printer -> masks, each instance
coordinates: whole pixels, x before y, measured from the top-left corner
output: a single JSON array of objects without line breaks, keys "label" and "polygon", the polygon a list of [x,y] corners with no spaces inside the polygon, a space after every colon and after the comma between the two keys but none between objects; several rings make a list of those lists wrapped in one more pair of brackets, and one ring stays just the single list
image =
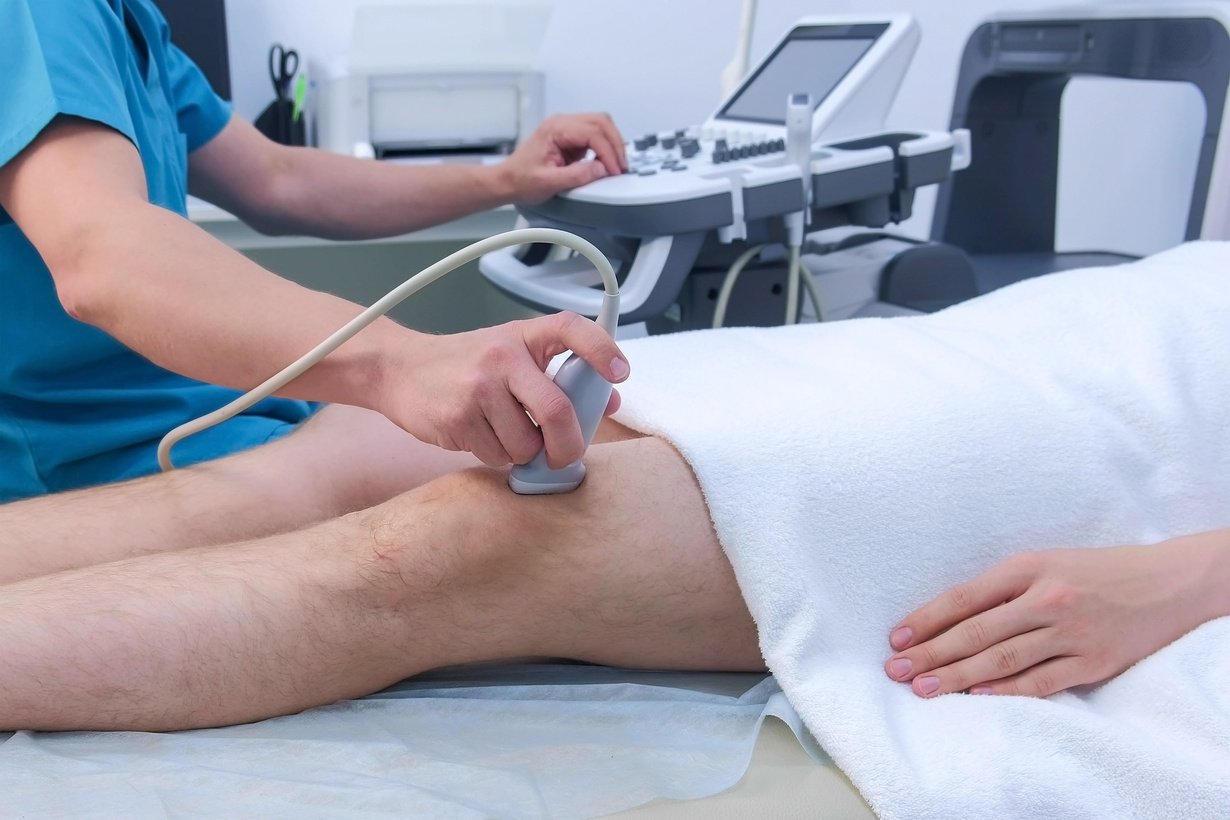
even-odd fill
[{"label": "printer", "polygon": [[316,145],[335,153],[378,158],[459,154],[504,155],[536,128],[543,118],[543,76],[534,67],[550,14],[549,6],[441,3],[394,6],[364,6],[357,9],[349,54],[341,60],[313,64],[310,70],[317,97],[314,107]]}]

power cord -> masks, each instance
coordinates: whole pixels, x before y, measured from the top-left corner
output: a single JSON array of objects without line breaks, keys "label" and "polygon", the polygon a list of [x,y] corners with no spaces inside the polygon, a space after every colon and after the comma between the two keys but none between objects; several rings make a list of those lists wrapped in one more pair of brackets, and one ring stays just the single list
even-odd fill
[{"label": "power cord", "polygon": [[725,316],[732,291],[739,277],[748,263],[764,249],[765,245],[757,245],[748,249],[736,259],[729,269],[723,281],[716,304],[712,327],[716,329],[723,327]]},{"label": "power cord", "polygon": [[[792,243],[789,247],[789,267],[787,289],[787,304],[784,324],[797,324],[799,287],[800,283],[804,286],[815,310],[817,321],[824,321],[822,306],[814,276],[801,264],[801,247]],[[740,276],[751,261],[768,246],[757,245],[748,249],[733,262],[725,276],[717,298],[712,326],[715,329],[723,327],[732,292]]]}]

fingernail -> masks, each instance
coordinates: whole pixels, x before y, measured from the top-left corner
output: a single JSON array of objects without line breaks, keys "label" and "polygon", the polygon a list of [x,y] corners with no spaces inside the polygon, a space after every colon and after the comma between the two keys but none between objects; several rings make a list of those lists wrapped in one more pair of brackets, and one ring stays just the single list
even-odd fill
[{"label": "fingernail", "polygon": [[990,686],[980,685],[971,688],[968,694],[975,695],[987,695],[991,694],[992,690]]},{"label": "fingernail", "polygon": [[929,695],[933,694],[939,689],[940,683],[937,676],[925,676],[915,680],[922,695]]},{"label": "fingernail", "polygon": [[912,662],[907,658],[899,658],[891,661],[888,666],[891,676],[898,679],[902,679],[908,676],[912,670]]},{"label": "fingernail", "polygon": [[607,172],[604,166],[599,162],[595,162],[594,165],[595,169],[594,174],[595,178],[602,178],[607,176]]},{"label": "fingernail", "polygon": [[615,380],[623,380],[628,374],[630,369],[628,364],[622,359],[617,357],[612,360],[610,367],[610,371]]},{"label": "fingernail", "polygon": [[890,636],[890,643],[893,648],[898,650],[903,649],[908,646],[913,634],[912,629],[903,626],[893,630]]}]

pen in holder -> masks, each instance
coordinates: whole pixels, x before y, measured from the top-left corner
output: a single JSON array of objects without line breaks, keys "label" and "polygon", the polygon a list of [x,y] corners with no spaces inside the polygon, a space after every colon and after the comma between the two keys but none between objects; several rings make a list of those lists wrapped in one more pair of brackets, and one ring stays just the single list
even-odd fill
[{"label": "pen in holder", "polygon": [[304,105],[307,89],[306,75],[298,72],[299,56],[294,49],[285,49],[279,44],[274,44],[269,53],[270,78],[275,94],[275,100],[261,112],[255,123],[256,128],[270,139],[281,144],[301,146],[306,144],[306,127],[304,119]]}]

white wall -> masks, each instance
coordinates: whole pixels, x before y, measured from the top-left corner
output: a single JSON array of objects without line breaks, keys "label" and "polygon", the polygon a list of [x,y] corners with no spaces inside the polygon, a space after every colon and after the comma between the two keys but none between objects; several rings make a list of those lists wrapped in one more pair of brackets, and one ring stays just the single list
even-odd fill
[{"label": "white wall", "polygon": [[[608,110],[629,134],[703,120],[718,101],[718,75],[733,53],[740,0],[537,0],[554,6],[541,64],[547,78],[547,111]],[[230,0],[228,14],[236,104],[240,113],[252,118],[271,98],[265,60],[268,46],[275,39],[321,59],[344,55],[349,43],[353,9],[368,2],[413,6],[419,0]],[[925,34],[914,68],[900,96],[894,118],[928,128],[946,124],[960,51],[969,32],[988,11],[1004,5],[993,0],[887,0],[883,6],[916,14]],[[874,8],[864,0],[761,0],[752,57],[759,58],[795,19],[809,13],[843,12]],[[1046,0],[1016,0],[1015,7],[1044,7]],[[496,4],[517,0],[487,0]]]},{"label": "white wall", "polygon": [[[546,111],[607,110],[628,135],[698,122],[710,113],[719,99],[718,76],[733,52],[740,0],[539,0],[554,5],[540,66],[546,75]],[[1180,241],[1195,154],[1190,134],[1202,123],[1202,110],[1193,109],[1190,97],[1151,93],[1163,108],[1161,117],[1141,112],[1140,98],[1132,89],[1107,91],[1094,85],[1072,96],[1082,104],[1065,104],[1064,152],[1080,160],[1063,162],[1060,247],[1108,247],[1142,254]],[[871,11],[877,8],[914,13],[923,30],[922,44],[888,121],[889,128],[942,128],[947,125],[961,52],[970,33],[985,16],[997,10],[1042,9],[1056,4],[1052,0],[761,0],[752,52],[754,63],[795,19],[810,13]],[[235,102],[238,111],[251,119],[271,98],[266,65],[267,46],[276,40],[322,60],[346,54],[353,10],[365,0],[229,0],[228,17]],[[1130,173],[1129,159],[1148,157],[1147,181],[1132,177],[1137,209],[1126,207],[1120,186],[1109,192],[1107,179],[1116,179],[1115,167],[1106,166],[1108,156],[1123,162],[1122,173]],[[914,233],[925,233],[931,198],[924,195],[919,204],[920,217],[909,226]],[[1138,123],[1143,141],[1134,143],[1125,121]],[[1084,158],[1100,160],[1101,170],[1094,176]],[[414,0],[366,0],[407,5]],[[1114,208],[1099,208],[1114,193]],[[1115,146],[1112,155],[1100,150],[1106,142]]]}]

